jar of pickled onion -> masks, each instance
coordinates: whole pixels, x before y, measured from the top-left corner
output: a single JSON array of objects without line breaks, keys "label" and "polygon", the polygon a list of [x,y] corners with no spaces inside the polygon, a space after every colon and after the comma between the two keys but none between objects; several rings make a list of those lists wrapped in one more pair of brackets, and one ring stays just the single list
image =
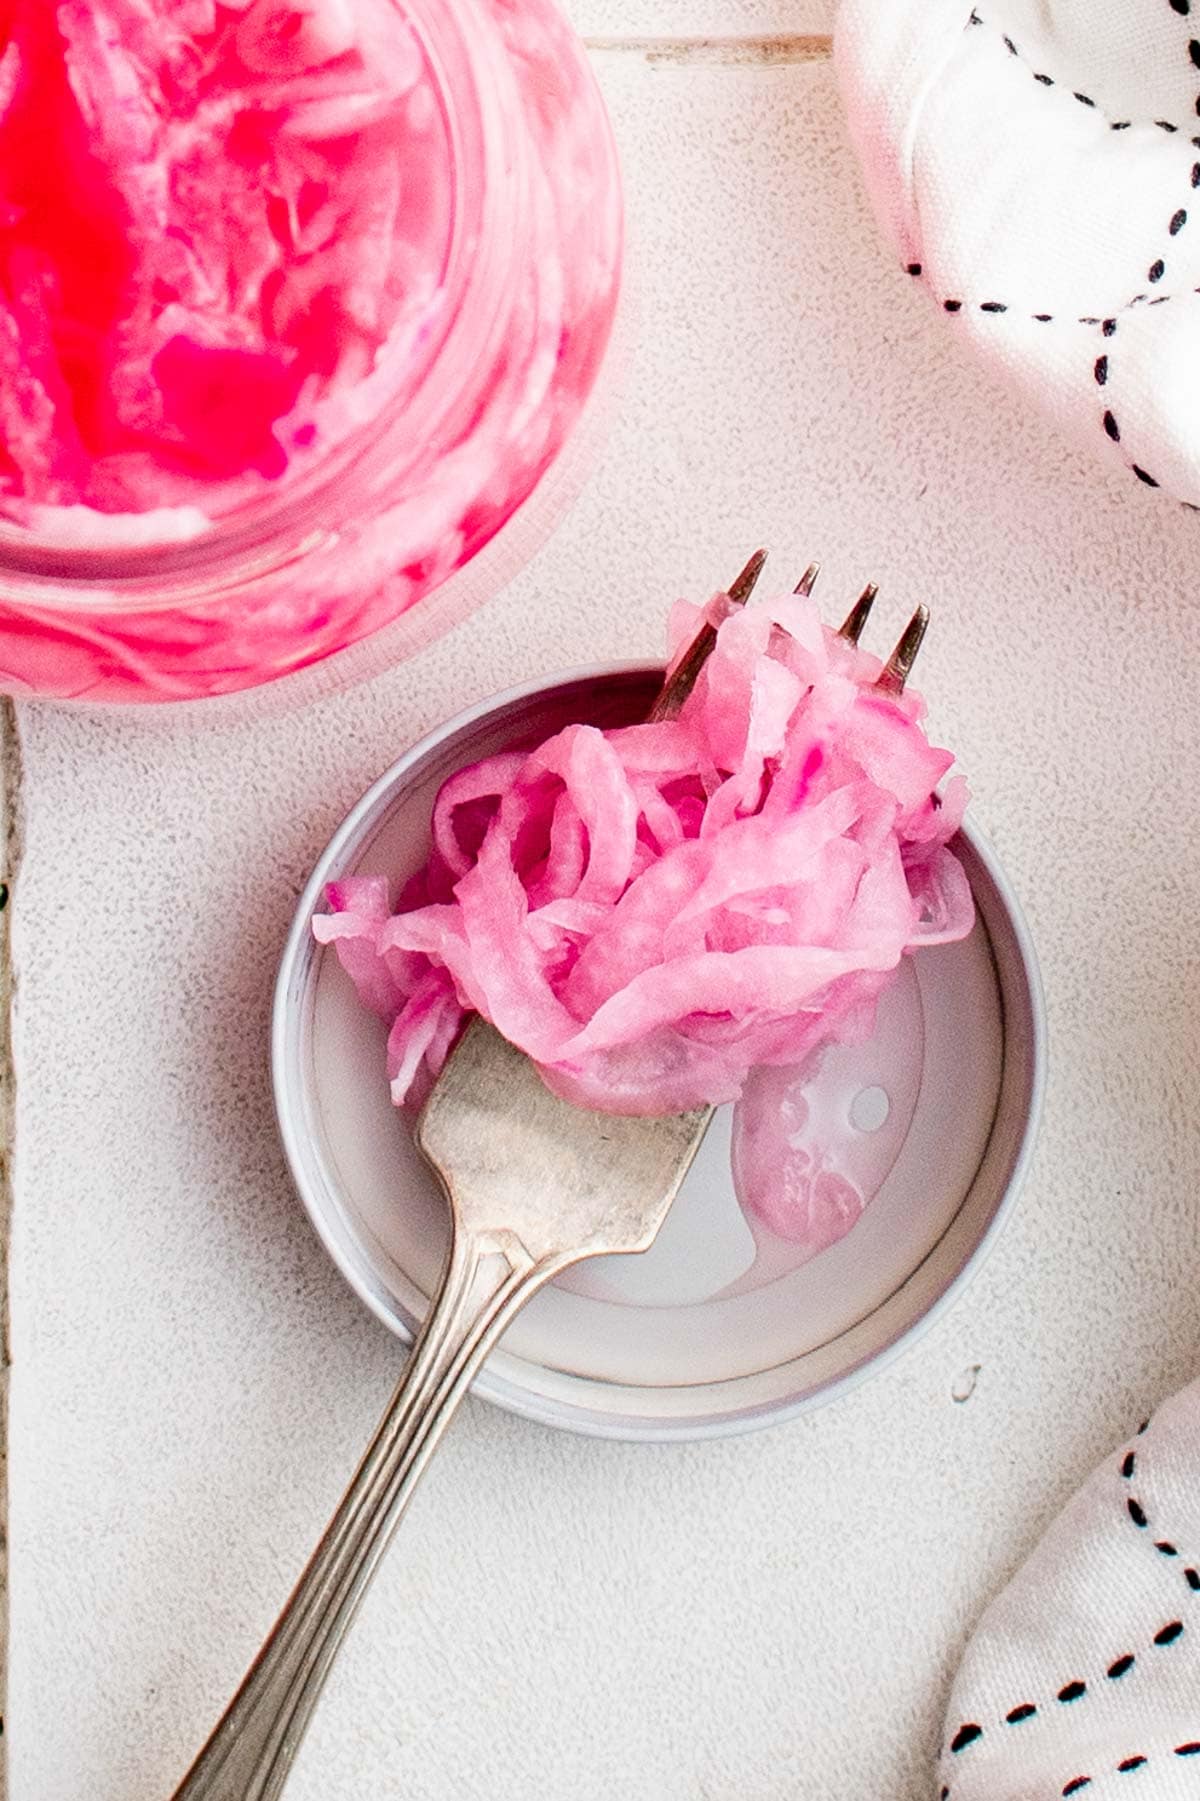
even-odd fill
[{"label": "jar of pickled onion", "polygon": [[370,668],[420,647],[482,595],[466,573],[544,480],[579,420],[605,358],[618,290],[622,227],[617,163],[604,108],[581,45],[548,0],[13,0],[0,70],[0,689],[86,703],[164,702],[235,693],[310,669]]}]

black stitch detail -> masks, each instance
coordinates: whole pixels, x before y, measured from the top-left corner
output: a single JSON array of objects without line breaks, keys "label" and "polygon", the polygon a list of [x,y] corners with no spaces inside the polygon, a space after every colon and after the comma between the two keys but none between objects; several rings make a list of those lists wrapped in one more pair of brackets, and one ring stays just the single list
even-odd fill
[{"label": "black stitch detail", "polygon": [[[969,25],[981,25],[983,21],[977,11],[973,10],[968,21]],[[1175,0],[1171,0],[1171,4],[1175,5]]]},{"label": "black stitch detail", "polygon": [[1073,1779],[1064,1786],[1061,1792],[1063,1796],[1067,1797],[1090,1785],[1092,1779],[1084,1774]]},{"label": "black stitch detail", "polygon": [[911,276],[919,276],[922,272],[922,264],[919,262],[914,262],[906,265],[906,272]]},{"label": "black stitch detail", "polygon": [[1174,11],[1181,16],[1185,16],[1189,13],[1190,7],[1190,0],[1169,0],[1169,3]]},{"label": "black stitch detail", "polygon": [[[1140,1502],[1130,1496],[1126,1504],[1133,1522],[1142,1529],[1149,1524]],[[1094,361],[1094,378],[1100,386],[1108,384],[1109,358],[1105,353]],[[1106,409],[1102,421],[1106,433],[1113,442],[1120,442],[1120,429],[1114,414]],[[1079,323],[1089,325],[1100,324],[1105,338],[1116,334],[1117,320],[1080,317]],[[1188,221],[1187,209],[1177,208],[1167,229],[1173,239]],[[956,1751],[982,1734],[982,1727],[970,1731],[961,1727],[952,1748]],[[1165,275],[1165,260],[1160,257],[1147,269],[1148,282],[1156,285]],[[1059,1695],[1059,1700],[1073,1700],[1086,1691],[1085,1683],[1069,1684]],[[1132,471],[1143,484],[1158,488],[1160,482],[1137,464],[1130,465]],[[1001,315],[1009,310],[1007,303],[990,301],[979,303],[979,311]],[[1194,65],[1200,69],[1200,39],[1189,40],[1189,54]],[[943,300],[943,310],[952,314],[962,310],[963,301],[951,298]],[[1176,13],[1190,14],[1190,0],[1168,0]],[[1133,1473],[1135,1460],[1131,1451],[1123,1461],[1122,1474],[1128,1479]],[[1180,129],[1172,120],[1160,119],[1154,124],[1173,135]],[[1011,37],[1002,33],[1002,40],[1012,57],[1019,57],[1019,50]],[[1097,104],[1091,96],[1077,90],[1073,98],[1092,109]],[[1055,85],[1053,76],[1031,70],[1035,80],[1048,87]],[[1192,188],[1200,187],[1200,162],[1195,162],[1191,174]],[[1161,1540],[1156,1546],[1164,1555],[1178,1555],[1174,1547]],[[1091,1783],[1090,1777],[1075,1779],[1064,1794]],[[1143,292],[1126,303],[1127,309],[1147,301],[1149,297]],[[1108,121],[1112,130],[1130,129],[1132,121]],[[1200,1591],[1200,1576],[1188,1571],[1189,1587]],[[1132,1656],[1127,1662],[1120,1660],[1112,1667],[1119,1674],[1132,1665]],[[907,273],[916,276],[923,272],[919,262],[906,265]],[[1039,313],[1030,316],[1038,322],[1051,323],[1054,315]],[[968,24],[981,25],[983,21],[977,10],[972,9]],[[1149,304],[1163,304],[1171,295],[1157,295]],[[1200,95],[1196,96],[1195,111],[1200,117]],[[1144,1420],[1137,1431],[1144,1433],[1150,1421]],[[1012,1711],[1017,1719],[1028,1715],[1019,1709]],[[1191,140],[1200,149],[1200,135]]]},{"label": "black stitch detail", "polygon": [[959,1729],[950,1744],[950,1749],[953,1754],[960,1752],[969,1745],[983,1736],[983,1728],[976,1723],[964,1723]]},{"label": "black stitch detail", "polygon": [[1123,1477],[1127,1479],[1131,1478],[1134,1473],[1136,1462],[1135,1453],[1131,1450],[1126,1455],[1121,1467],[1121,1473]]},{"label": "black stitch detail", "polygon": [[[1143,1435],[1147,1429],[1150,1422],[1148,1416],[1137,1428],[1137,1436]],[[1200,139],[1198,139],[1196,143],[1200,143]]]},{"label": "black stitch detail", "polygon": [[1166,1625],[1155,1634],[1153,1641],[1156,1646],[1164,1647],[1170,1645],[1183,1635],[1184,1629],[1182,1622],[1177,1620]]},{"label": "black stitch detail", "polygon": [[1126,1773],[1145,1765],[1147,1760],[1144,1756],[1139,1754],[1123,1760],[1117,1767],[1118,1773]]},{"label": "black stitch detail", "polygon": [[1025,1703],[1013,1708],[1005,1717],[1008,1724],[1017,1724],[1037,1714],[1037,1706],[1031,1703]]},{"label": "black stitch detail", "polygon": [[1081,1680],[1075,1680],[1070,1682],[1058,1691],[1057,1699],[1061,1703],[1065,1704],[1073,1702],[1083,1696],[1086,1692],[1086,1683]]},{"label": "black stitch detail", "polygon": [[1178,1555],[1177,1548],[1168,1541],[1156,1541],[1155,1546],[1156,1551],[1165,1556],[1170,1557],[1174,1557]]},{"label": "black stitch detail", "polygon": [[1100,324],[1100,320],[1094,316],[1081,316],[1078,322],[1083,324],[1090,325]]},{"label": "black stitch detail", "polygon": [[[1147,1517],[1140,1503],[1132,1497],[1127,1500],[1127,1509],[1131,1518],[1136,1526],[1144,1529],[1147,1525]],[[1114,437],[1118,434],[1109,433]]]},{"label": "black stitch detail", "polygon": [[[1193,1568],[1189,1567],[1184,1570],[1184,1576],[1189,1588],[1194,1591],[1200,1591],[1200,1573]],[[1183,503],[1192,507],[1195,503]]]},{"label": "black stitch detail", "polygon": [[1187,1742],[1174,1748],[1174,1755],[1182,1757],[1200,1754],[1200,1742]]},{"label": "black stitch detail", "polygon": [[1132,1653],[1120,1657],[1107,1669],[1107,1677],[1111,1680],[1118,1680],[1134,1667],[1136,1659]]},{"label": "black stitch detail", "polygon": [[943,1785],[940,1792],[940,1801],[948,1801],[950,1793],[949,1786]]}]

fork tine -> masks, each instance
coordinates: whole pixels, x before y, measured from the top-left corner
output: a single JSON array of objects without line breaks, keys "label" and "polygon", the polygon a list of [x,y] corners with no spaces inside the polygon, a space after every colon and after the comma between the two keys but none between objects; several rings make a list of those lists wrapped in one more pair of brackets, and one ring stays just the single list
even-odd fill
[{"label": "fork tine", "polygon": [[897,696],[903,691],[928,627],[930,610],[923,604],[916,609],[876,682],[877,689]]},{"label": "fork tine", "polygon": [[808,567],[793,591],[797,596],[806,597],[811,595],[821,568],[821,563],[813,560]]},{"label": "fork tine", "polygon": [[766,561],[767,553],[765,549],[759,549],[753,554],[727,591],[730,601],[737,606],[745,604],[756,583]]},{"label": "fork tine", "polygon": [[[675,717],[690,694],[716,642],[716,630],[706,621],[682,656],[661,690],[648,716],[649,721],[655,723]],[[733,606],[744,606],[760,574],[767,557],[766,549],[759,549],[752,556],[726,592]]]},{"label": "fork tine", "polygon": [[865,588],[838,630],[838,635],[850,643],[857,645],[874,603],[878,591],[877,584],[870,583]]}]

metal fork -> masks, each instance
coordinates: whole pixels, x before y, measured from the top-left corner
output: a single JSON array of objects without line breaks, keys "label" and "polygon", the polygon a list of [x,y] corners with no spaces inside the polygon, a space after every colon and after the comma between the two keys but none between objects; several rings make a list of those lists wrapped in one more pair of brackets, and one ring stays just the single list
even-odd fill
[{"label": "metal fork", "polygon": [[[551,1278],[585,1257],[649,1249],[704,1136],[712,1108],[664,1118],[627,1118],[587,1111],[552,1096],[532,1063],[485,1022],[472,1022],[435,1084],[417,1125],[417,1143],[446,1190],[453,1225],[446,1265],[401,1381],[339,1506],[270,1635],[173,1801],[271,1801],[280,1794],[329,1668],[430,1457],[483,1360],[523,1305]],[[655,720],[674,716],[690,692],[717,637],[706,624],[672,672],[650,714]],[[877,679],[883,692],[901,691],[923,636],[928,614],[920,607]],[[766,558],[760,550],[727,591],[735,606],[746,601]],[[839,629],[857,643],[875,596],[868,587]],[[796,590],[810,593],[820,566],[812,564]]]}]

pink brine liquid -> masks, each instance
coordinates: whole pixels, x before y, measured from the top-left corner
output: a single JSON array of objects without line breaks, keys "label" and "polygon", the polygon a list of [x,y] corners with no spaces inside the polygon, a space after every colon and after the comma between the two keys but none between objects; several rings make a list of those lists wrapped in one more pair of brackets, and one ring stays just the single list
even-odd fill
[{"label": "pink brine liquid", "polygon": [[602,107],[577,42],[544,0],[412,0],[226,0],[10,0],[0,19],[0,686],[91,700],[170,699],[220,693],[274,678],[356,642],[415,607],[496,534],[553,462],[591,389],[609,336],[619,265],[620,209],[612,148]]}]

